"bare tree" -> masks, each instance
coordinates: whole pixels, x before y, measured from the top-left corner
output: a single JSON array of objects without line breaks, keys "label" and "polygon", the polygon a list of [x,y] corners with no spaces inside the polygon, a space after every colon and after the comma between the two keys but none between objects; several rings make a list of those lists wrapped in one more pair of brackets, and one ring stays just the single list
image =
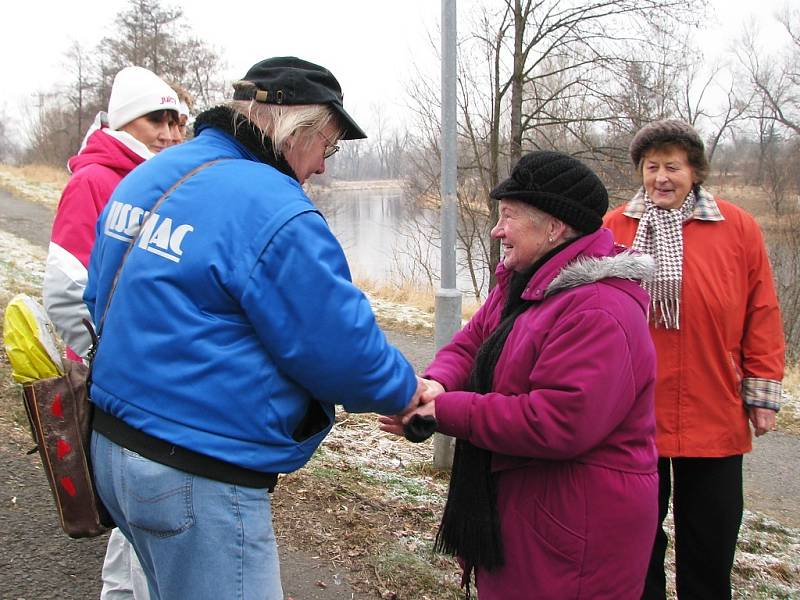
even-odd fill
[{"label": "bare tree", "polygon": [[225,62],[218,51],[210,47],[197,37],[188,37],[183,40],[165,72],[168,76],[169,80],[178,82],[185,87],[193,96],[197,107],[206,108],[218,103],[225,98],[227,88],[221,76],[225,66]]},{"label": "bare tree", "polygon": [[361,141],[349,141],[340,145],[341,151],[336,155],[335,160],[327,162],[326,170],[329,170],[331,175],[336,175],[346,179],[355,179],[357,175],[362,172],[362,163],[364,160],[364,147],[365,143]]},{"label": "bare tree", "polygon": [[388,123],[381,106],[377,104],[373,104],[371,108],[375,126],[375,134],[372,138],[372,148],[377,157],[379,165],[379,172],[382,175],[388,172],[391,159],[389,154],[390,150],[390,141],[388,129]]},{"label": "bare tree", "polygon": [[116,72],[125,66],[134,65],[145,67],[166,79],[181,84],[195,97],[199,106],[207,106],[218,100],[223,87],[218,78],[223,64],[217,53],[203,42],[191,34],[191,29],[184,20],[182,9],[165,6],[158,0],[129,0],[127,9],[116,16],[116,28],[113,34],[102,39],[98,47],[101,63],[100,77],[105,83],[102,87],[110,91],[110,81]]},{"label": "bare tree", "polygon": [[158,0],[129,0],[128,9],[118,14],[115,21],[116,29],[112,35],[104,38],[100,41],[99,49],[106,64],[114,71],[129,65],[135,65],[147,68],[158,74],[164,73],[169,66],[165,63],[174,60],[181,47],[180,41],[184,32],[181,20],[183,13],[180,8],[163,8]]},{"label": "bare tree", "polygon": [[[741,144],[744,155],[753,156],[750,183],[761,188],[766,197],[770,215],[765,230],[782,313],[788,358],[796,361],[800,356],[800,342],[796,339],[800,327],[800,254],[800,178],[796,166],[800,158],[800,70],[800,9],[787,3],[784,10],[776,17],[786,35],[783,50],[775,53],[767,52],[762,48],[760,31],[755,24],[749,24],[744,31],[734,53],[741,70],[738,79],[750,85],[739,85],[739,102],[744,106],[750,127],[743,134],[749,145]],[[755,152],[748,152],[748,148],[754,148]]]},{"label": "bare tree", "polygon": [[67,71],[71,78],[57,94],[40,94],[38,112],[34,115],[28,128],[30,147],[27,158],[54,164],[64,164],[68,157],[77,150],[88,125],[98,110],[104,109],[107,105],[114,76],[123,67],[133,65],[147,67],[171,84],[178,84],[187,89],[195,98],[195,106],[201,108],[207,107],[222,98],[223,88],[220,75],[224,63],[216,52],[191,34],[191,28],[183,21],[183,12],[178,8],[163,7],[159,0],[129,0],[127,7],[116,17],[114,31],[104,38],[91,53],[74,42],[65,54]]},{"label": "bare tree", "polygon": [[[636,126],[675,110],[670,103],[681,64],[671,64],[663,48],[678,38],[670,34],[700,18],[703,0],[508,0],[486,4],[476,13],[470,31],[459,42],[459,201],[467,188],[480,190],[475,197],[488,199],[489,192],[524,151],[540,148],[556,148],[579,155],[603,172],[618,169],[626,154],[621,143]],[[418,156],[438,158],[438,93],[419,84],[416,94],[422,143],[428,143],[429,152]],[[433,179],[416,187],[423,189],[438,189],[438,170],[424,164],[417,175]],[[487,239],[485,264],[494,265],[499,261],[499,245]],[[489,223],[497,219],[497,204],[487,201],[485,213]],[[620,72],[635,85],[620,90]],[[629,98],[635,104],[624,106]]]},{"label": "bare tree", "polygon": [[66,98],[73,114],[74,126],[72,137],[72,146],[76,147],[84,135],[89,122],[93,119],[93,115],[102,108],[94,92],[95,86],[92,80],[92,64],[88,54],[78,42],[73,42],[65,56],[65,65],[67,70],[72,76],[72,82],[67,86]]},{"label": "bare tree", "polygon": [[0,161],[5,163],[13,161],[18,157],[19,151],[19,143],[13,138],[13,134],[9,125],[9,120],[6,114],[6,110],[3,105],[0,109]]},{"label": "bare tree", "polygon": [[758,43],[758,29],[754,26],[748,27],[743,34],[740,49],[735,53],[749,80],[752,92],[760,101],[759,107],[763,117],[773,121],[784,129],[800,135],[800,71],[797,67],[800,62],[800,8],[789,9],[788,5],[778,18],[788,35],[787,47],[781,55],[775,56],[765,53]]},{"label": "bare tree", "polygon": [[58,166],[64,166],[68,156],[74,152],[74,128],[71,112],[63,110],[63,104],[59,99],[58,94],[50,94],[38,93],[36,97],[36,103],[25,115],[25,129],[27,140],[27,150],[23,155],[23,161],[28,162],[38,162]]}]

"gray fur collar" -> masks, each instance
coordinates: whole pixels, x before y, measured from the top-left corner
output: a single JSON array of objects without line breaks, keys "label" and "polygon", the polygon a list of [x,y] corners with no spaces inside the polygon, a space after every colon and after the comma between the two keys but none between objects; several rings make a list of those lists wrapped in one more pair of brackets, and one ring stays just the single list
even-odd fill
[{"label": "gray fur collar", "polygon": [[609,278],[620,278],[639,281],[645,281],[651,278],[655,270],[655,261],[650,255],[629,251],[624,251],[619,254],[609,257],[586,257],[580,258],[564,267],[548,286],[545,293],[546,297],[564,289],[567,289]]}]

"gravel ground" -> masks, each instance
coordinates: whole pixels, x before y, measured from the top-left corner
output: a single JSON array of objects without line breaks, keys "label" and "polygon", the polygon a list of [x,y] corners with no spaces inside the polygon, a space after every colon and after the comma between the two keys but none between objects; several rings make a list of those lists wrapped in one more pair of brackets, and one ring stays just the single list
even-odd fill
[{"label": "gravel ground", "polygon": [[71,540],[60,529],[51,497],[43,474],[38,466],[38,455],[26,456],[21,445],[10,440],[6,439],[0,446],[0,549],[0,598],[7,600],[49,598],[99,598],[99,575],[105,550],[105,537],[88,540]]}]

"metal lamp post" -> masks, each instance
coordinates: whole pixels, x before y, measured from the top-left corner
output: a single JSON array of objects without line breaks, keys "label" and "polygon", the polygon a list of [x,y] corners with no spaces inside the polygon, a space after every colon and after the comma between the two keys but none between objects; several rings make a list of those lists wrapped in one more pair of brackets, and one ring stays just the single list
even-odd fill
[{"label": "metal lamp post", "polygon": [[[461,327],[461,310],[462,296],[456,285],[457,161],[457,113],[456,94],[457,72],[456,47],[456,0],[442,0],[442,64],[441,69],[442,93],[441,164],[441,287],[437,290],[435,306],[435,345],[437,349],[446,344]],[[434,438],[434,466],[448,469],[452,464],[454,439],[437,433]]]}]

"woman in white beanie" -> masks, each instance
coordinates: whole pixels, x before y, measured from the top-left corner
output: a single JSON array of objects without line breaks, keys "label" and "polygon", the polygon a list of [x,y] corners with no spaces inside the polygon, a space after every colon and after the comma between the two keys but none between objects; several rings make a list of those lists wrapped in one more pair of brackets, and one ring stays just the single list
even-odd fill
[{"label": "woman in white beanie", "polygon": [[86,357],[91,341],[80,319],[89,317],[81,298],[86,280],[86,267],[95,236],[96,220],[120,180],[136,166],[171,144],[170,123],[177,120],[178,95],[155,74],[141,67],[128,67],[121,70],[114,79],[107,115],[107,128],[102,118],[96,121],[82,148],[68,163],[72,175],[62,194],[53,225],[44,285],[44,299],[48,314],[62,338],[70,348],[69,356],[74,359]]},{"label": "woman in white beanie", "polygon": [[[134,65],[118,72],[114,79],[106,119],[101,113],[87,135],[79,152],[67,163],[72,175],[61,196],[52,229],[43,288],[44,303],[49,317],[67,346],[67,357],[79,361],[87,356],[91,341],[81,319],[91,319],[82,298],[86,284],[88,259],[95,239],[95,227],[98,216],[121,179],[142,162],[172,144],[170,124],[178,121],[178,96],[168,85],[152,72]],[[140,574],[140,586],[131,583],[131,559],[134,573],[142,571],[125,538],[115,529],[110,539],[103,571],[104,588],[101,598],[133,597],[135,587],[137,600],[147,599],[147,586]]]}]

